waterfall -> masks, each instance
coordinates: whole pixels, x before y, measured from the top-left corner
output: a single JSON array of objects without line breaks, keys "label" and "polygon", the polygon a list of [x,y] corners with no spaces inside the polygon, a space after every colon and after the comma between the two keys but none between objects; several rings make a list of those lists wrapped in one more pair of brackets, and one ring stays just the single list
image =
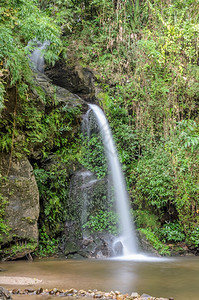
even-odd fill
[{"label": "waterfall", "polygon": [[[32,67],[38,71],[42,72],[43,74],[44,70],[44,59],[43,50],[45,50],[50,43],[49,41],[45,41],[44,43],[40,43],[42,42],[32,40],[31,42],[30,40],[27,46],[27,49],[29,49],[31,53],[29,56],[30,59],[32,63]],[[34,50],[31,52],[32,47]]]},{"label": "waterfall", "polygon": [[93,104],[89,104],[90,109],[92,110],[96,119],[102,137],[106,155],[110,171],[110,174],[113,185],[117,211],[119,216],[121,231],[121,235],[118,239],[123,245],[123,252],[124,256],[126,256],[137,253],[136,236],[133,224],[130,213],[129,199],[125,181],[124,177],[118,157],[116,148],[113,139],[110,127],[106,118],[102,110],[98,106]]}]

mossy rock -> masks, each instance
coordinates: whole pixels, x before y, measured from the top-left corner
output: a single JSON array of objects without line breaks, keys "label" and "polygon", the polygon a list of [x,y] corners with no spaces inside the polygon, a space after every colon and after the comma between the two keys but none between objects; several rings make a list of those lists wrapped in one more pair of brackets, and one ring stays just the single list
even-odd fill
[{"label": "mossy rock", "polygon": [[[22,257],[36,249],[38,237],[38,230],[37,223],[39,215],[39,193],[32,167],[26,157],[20,159],[13,157],[10,161],[10,155],[2,153],[0,155],[0,173],[2,177],[5,177],[1,184],[0,191],[1,197],[7,201],[4,210],[4,220],[9,229],[8,233],[3,233],[3,238],[1,238],[1,251],[0,256],[7,256],[11,259]],[[33,240],[33,243],[27,247],[28,242]],[[17,249],[16,254],[13,249]]]}]

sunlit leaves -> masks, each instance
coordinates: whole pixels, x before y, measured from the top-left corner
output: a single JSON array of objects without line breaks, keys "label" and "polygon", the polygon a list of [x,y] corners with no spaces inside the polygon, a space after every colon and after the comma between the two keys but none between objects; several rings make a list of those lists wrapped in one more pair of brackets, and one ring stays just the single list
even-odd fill
[{"label": "sunlit leaves", "polygon": [[36,39],[42,42],[46,40],[50,41],[51,45],[47,54],[48,61],[53,62],[58,58],[58,55],[61,50],[62,44],[60,40],[60,30],[53,21],[43,13],[42,14],[36,5],[36,1],[28,0],[30,1],[16,1],[16,3],[12,1],[7,1],[1,8],[0,13],[1,17],[0,22],[0,60],[4,62],[4,66],[10,70],[11,78],[11,84],[15,84],[15,82],[21,80],[24,76],[27,80],[27,75],[30,71],[27,57],[25,47],[28,41],[32,39]]},{"label": "sunlit leaves", "polygon": [[186,149],[186,148],[190,148],[192,152],[198,148],[199,144],[199,128],[196,122],[192,120],[182,120],[182,121],[178,123],[177,130],[177,131],[179,135],[180,142],[181,142],[183,147]]}]

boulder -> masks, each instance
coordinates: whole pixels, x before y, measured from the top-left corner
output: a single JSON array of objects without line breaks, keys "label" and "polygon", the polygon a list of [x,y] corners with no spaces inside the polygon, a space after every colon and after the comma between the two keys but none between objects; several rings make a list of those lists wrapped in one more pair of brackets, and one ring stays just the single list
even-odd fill
[{"label": "boulder", "polygon": [[96,101],[95,92],[94,79],[94,75],[91,69],[84,67],[83,67],[77,63],[74,63],[70,65],[68,65],[63,61],[59,61],[50,69],[45,71],[46,75],[50,78],[55,85],[62,87],[79,96],[87,102],[91,103]]},{"label": "boulder", "polygon": [[[57,106],[62,105],[66,105],[70,107],[72,107],[79,106],[84,104],[84,101],[79,96],[72,93],[67,89],[63,86],[57,85],[53,85],[51,80],[46,76],[42,73],[39,72],[35,73],[35,81],[36,85],[40,87],[44,91],[45,95],[51,99],[54,99],[55,103],[53,103]],[[35,89],[34,93],[37,95],[37,91]]]},{"label": "boulder", "polygon": [[12,300],[12,299],[11,295],[9,291],[2,287],[0,287],[0,299],[3,300]]},{"label": "boulder", "polygon": [[68,212],[68,216],[72,216],[72,220],[68,219],[65,223],[64,238],[62,247],[64,255],[74,255],[78,254],[84,257],[90,257],[101,258],[113,256],[117,249],[117,254],[122,252],[122,246],[118,243],[116,249],[113,249],[114,240],[115,238],[112,234],[105,232],[93,232],[86,225],[91,215],[98,209],[107,210],[107,178],[97,179],[95,174],[85,169],[82,169],[75,172],[71,177],[69,191],[69,201],[66,210]]},{"label": "boulder", "polygon": [[25,256],[34,250],[37,245],[38,237],[38,231],[37,222],[39,215],[39,193],[32,167],[30,163],[26,157],[22,157],[21,159],[15,158],[11,158],[9,154],[0,153],[0,177],[6,180],[1,180],[0,193],[3,199],[7,202],[5,207],[6,225],[8,226],[9,232],[5,234],[2,244],[2,248],[0,255],[4,257],[4,259],[13,259]]},{"label": "boulder", "polygon": [[144,234],[140,231],[137,232],[137,233],[139,245],[141,251],[144,252],[145,252],[154,256],[156,256],[161,257],[161,256],[156,249],[154,249],[150,242],[149,242]]}]

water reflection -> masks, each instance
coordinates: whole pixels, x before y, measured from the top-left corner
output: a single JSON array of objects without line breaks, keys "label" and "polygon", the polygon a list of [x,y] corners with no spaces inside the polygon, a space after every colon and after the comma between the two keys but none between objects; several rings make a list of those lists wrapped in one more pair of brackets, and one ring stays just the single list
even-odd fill
[{"label": "water reflection", "polygon": [[[62,289],[68,289],[72,287],[76,289],[96,289],[104,291],[118,290],[124,293],[130,293],[136,290],[139,294],[146,293],[158,297],[173,297],[177,300],[185,300],[189,299],[194,300],[199,300],[199,259],[196,257],[192,258],[180,258],[176,259],[152,262],[148,261],[132,261],[128,260],[124,261],[114,260],[64,260],[66,261],[55,260],[28,262],[24,261],[8,262],[2,263],[1,268],[8,270],[5,272],[1,272],[1,276],[24,276],[42,279],[42,284],[38,285],[44,288],[51,288],[56,287]],[[14,288],[10,285],[6,285],[7,288]],[[38,287],[37,285],[32,287]]]}]

